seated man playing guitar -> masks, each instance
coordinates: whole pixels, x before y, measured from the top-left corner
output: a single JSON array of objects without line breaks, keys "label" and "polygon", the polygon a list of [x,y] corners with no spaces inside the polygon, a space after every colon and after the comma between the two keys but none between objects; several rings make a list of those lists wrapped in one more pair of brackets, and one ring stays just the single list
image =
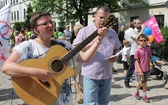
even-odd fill
[{"label": "seated man playing guitar", "polygon": [[[11,54],[5,62],[2,68],[2,72],[8,75],[12,76],[12,81],[14,89],[18,96],[24,100],[26,104],[33,105],[72,105],[72,98],[69,81],[66,79],[74,75],[74,71],[69,67],[67,62],[74,56],[77,60],[87,61],[91,60],[96,53],[99,45],[98,43],[102,41],[106,34],[107,28],[105,27],[97,29],[97,36],[93,39],[97,39],[88,50],[83,53],[75,53],[80,46],[76,49],[72,47],[69,43],[65,41],[51,40],[51,36],[53,36],[54,32],[54,23],[51,19],[50,13],[44,12],[37,12],[31,17],[30,22],[31,27],[33,31],[37,38],[23,42],[14,48],[13,52]],[[69,52],[65,49],[71,50]],[[82,46],[82,48],[86,46]]]}]

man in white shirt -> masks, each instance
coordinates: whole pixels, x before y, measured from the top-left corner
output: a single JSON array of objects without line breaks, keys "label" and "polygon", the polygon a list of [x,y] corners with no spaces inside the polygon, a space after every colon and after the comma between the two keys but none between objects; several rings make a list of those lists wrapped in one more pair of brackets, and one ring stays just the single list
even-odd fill
[{"label": "man in white shirt", "polygon": [[69,29],[69,27],[71,26],[67,25],[65,31],[64,29],[64,34],[67,41],[70,41],[71,35],[72,35]]},{"label": "man in white shirt", "polygon": [[134,24],[135,28],[134,29],[130,31],[130,39],[129,37],[130,41],[129,39],[131,45],[130,54],[130,66],[127,72],[127,73],[124,83],[126,88],[131,88],[130,83],[129,85],[130,79],[131,78],[133,74],[135,69],[134,70],[134,65],[135,61],[134,56],[135,51],[138,46],[138,40],[137,40],[139,35],[143,33],[145,26],[144,24],[141,24],[141,20],[140,19],[136,19],[133,24]]},{"label": "man in white shirt", "polygon": [[132,22],[131,21],[128,25],[129,28],[125,31],[124,38],[126,40],[130,41],[130,32],[133,30],[134,26]]}]

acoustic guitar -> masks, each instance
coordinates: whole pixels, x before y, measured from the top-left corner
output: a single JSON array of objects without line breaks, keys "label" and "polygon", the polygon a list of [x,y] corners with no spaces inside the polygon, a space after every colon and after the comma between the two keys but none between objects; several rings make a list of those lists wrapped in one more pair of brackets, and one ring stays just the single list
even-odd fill
[{"label": "acoustic guitar", "polygon": [[[37,78],[33,76],[23,77],[12,77],[12,81],[13,87],[17,95],[24,101],[29,105],[51,105],[56,101],[59,96],[61,87],[64,80],[74,75],[74,70],[68,66],[68,61],[73,57],[89,43],[98,35],[97,30],[94,32],[88,37],[73,49],[68,52],[66,49],[61,46],[57,45],[52,46],[49,50],[45,56],[46,57],[35,59],[30,59],[22,61],[19,64],[23,66],[28,67],[39,68],[51,71],[53,73],[51,78],[46,82],[43,82],[41,81]],[[103,26],[106,27],[110,27],[110,26],[115,24],[116,20],[116,19],[112,14],[107,20],[103,22]]]}]

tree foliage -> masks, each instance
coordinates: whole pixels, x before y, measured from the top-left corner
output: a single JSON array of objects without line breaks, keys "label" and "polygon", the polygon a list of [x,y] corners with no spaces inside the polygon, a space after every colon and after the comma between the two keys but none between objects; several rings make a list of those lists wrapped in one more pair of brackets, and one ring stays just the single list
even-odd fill
[{"label": "tree foliage", "polygon": [[[87,26],[88,18],[88,14],[92,14],[94,11],[92,10],[96,7],[103,5],[109,7],[111,13],[120,9],[121,7],[121,5],[119,5],[119,0],[32,0],[34,5],[34,8],[39,11],[43,11],[44,10],[51,13],[51,14],[55,13],[58,14],[58,18],[60,18],[65,21],[66,21],[68,25],[70,22],[74,23],[72,22],[81,21],[79,22],[85,26],[86,24]],[[141,0],[134,0],[137,1],[143,1]]]},{"label": "tree foliage", "polygon": [[21,28],[24,27],[24,22],[15,22],[13,28],[14,29],[15,29],[20,32]]},{"label": "tree foliage", "polygon": [[161,30],[162,34],[164,38],[164,42],[162,42],[162,46],[164,47],[164,57],[167,61],[168,59],[168,26],[164,26],[166,27],[162,27]]},{"label": "tree foliage", "polygon": [[24,27],[28,27],[30,29],[31,28],[30,25],[30,19],[33,13],[33,9],[30,3],[29,2],[27,9],[26,19],[24,23]]},{"label": "tree foliage", "polygon": [[120,7],[117,3],[118,1],[118,0],[33,0],[34,6],[35,9],[39,11],[43,11],[44,10],[51,13],[51,14],[55,13],[58,14],[58,18],[61,18],[67,22],[67,24],[71,22],[81,21],[79,22],[82,23],[80,24],[87,25],[88,15],[92,13],[94,8],[99,6],[101,5],[105,5],[109,7],[111,11],[114,11]]}]

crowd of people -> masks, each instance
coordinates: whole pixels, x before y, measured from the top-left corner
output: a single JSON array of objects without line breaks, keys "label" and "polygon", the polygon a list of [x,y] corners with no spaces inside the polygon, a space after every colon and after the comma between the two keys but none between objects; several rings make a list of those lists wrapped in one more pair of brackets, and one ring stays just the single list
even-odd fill
[{"label": "crowd of people", "polygon": [[[102,22],[109,17],[110,13],[109,9],[104,6],[99,6],[94,15],[94,22],[90,25],[84,27],[80,24],[73,25],[73,32],[70,31],[70,26],[67,24],[65,30],[61,28],[58,28],[58,32],[54,33],[55,29],[54,24],[49,13],[45,12],[38,12],[32,16],[30,20],[31,28],[31,32],[27,29],[23,29],[19,32],[17,31],[13,31],[9,42],[11,46],[10,50],[11,54],[4,64],[2,68],[2,72],[8,75],[18,77],[29,76],[33,76],[44,82],[48,81],[49,78],[52,78],[52,72],[39,68],[25,67],[18,64],[20,61],[32,58],[41,58],[45,56],[50,47],[58,43],[64,47],[68,50],[70,50],[76,47],[88,37],[93,33],[97,31],[97,36],[86,45],[80,52],[74,56],[75,62],[73,66],[75,71],[75,75],[73,78],[73,87],[77,90],[78,94],[77,102],[81,104],[88,105],[108,105],[110,98],[111,88],[111,84],[113,76],[113,63],[119,59],[118,56],[106,59],[122,50],[122,60],[124,72],[125,81],[124,82],[126,88],[131,88],[129,83],[133,73],[135,73],[137,82],[135,97],[138,100],[142,98],[145,102],[149,103],[150,102],[146,94],[147,83],[147,79],[148,73],[150,69],[150,63],[151,51],[147,46],[148,38],[143,33],[145,26],[146,25],[142,24],[140,19],[136,19],[132,22],[129,23],[129,28],[125,31],[125,26],[121,26],[121,31],[117,34],[112,28],[102,27]],[[54,105],[72,105],[72,97],[70,85],[68,79],[63,82],[60,94]],[[142,85],[143,93],[142,97],[140,97],[139,90]]]}]

